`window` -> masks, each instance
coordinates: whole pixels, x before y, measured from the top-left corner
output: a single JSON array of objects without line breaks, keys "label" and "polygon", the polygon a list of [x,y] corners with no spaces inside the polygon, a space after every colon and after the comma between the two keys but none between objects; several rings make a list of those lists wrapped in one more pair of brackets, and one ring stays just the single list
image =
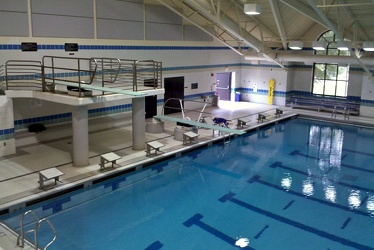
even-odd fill
[{"label": "window", "polygon": [[[341,97],[346,97],[348,88],[349,66],[342,66],[337,64],[323,63],[314,63],[313,70],[312,89],[312,93],[317,95],[321,95]],[[319,37],[318,41],[327,41],[328,45],[326,50],[319,50],[315,51],[315,55],[326,55],[345,56],[349,56],[350,52],[347,50],[338,50],[337,45],[338,39],[332,31],[327,31]]]}]

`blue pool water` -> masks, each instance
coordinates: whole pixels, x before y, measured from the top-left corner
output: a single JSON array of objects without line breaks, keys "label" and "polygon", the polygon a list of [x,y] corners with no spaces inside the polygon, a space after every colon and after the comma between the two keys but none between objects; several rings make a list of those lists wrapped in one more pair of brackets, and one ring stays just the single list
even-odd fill
[{"label": "blue pool water", "polygon": [[[41,217],[47,216],[56,228],[58,240],[48,249],[128,249],[133,250],[181,249],[213,250],[240,249],[273,250],[322,250],[374,249],[374,167],[373,130],[301,119],[293,119],[232,140],[228,143],[213,145],[149,167],[139,173],[132,173],[92,186],[85,192],[78,192],[60,197],[33,208]],[[41,242],[47,242],[49,231],[44,226],[40,230]],[[18,227],[19,216],[5,220],[11,225]],[[243,247],[235,245],[244,241]]]}]

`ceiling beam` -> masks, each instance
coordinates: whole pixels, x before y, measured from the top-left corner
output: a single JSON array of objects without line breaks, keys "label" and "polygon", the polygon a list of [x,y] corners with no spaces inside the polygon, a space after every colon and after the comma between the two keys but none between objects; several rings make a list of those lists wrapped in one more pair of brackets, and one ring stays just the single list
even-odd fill
[{"label": "ceiling beam", "polygon": [[300,1],[290,0],[281,0],[281,2],[282,2],[298,12],[304,15],[323,26],[327,28],[328,28],[322,18],[309,8],[305,5],[299,2]]},{"label": "ceiling beam", "polygon": [[[351,52],[352,50],[352,49],[350,45],[346,43],[343,37],[342,36],[335,27],[329,20],[315,4],[313,0],[307,0],[307,1],[309,4],[325,23],[325,24],[330,30],[334,32],[336,37],[341,41],[348,47]],[[370,71],[366,66],[355,53],[350,53],[352,57],[356,59],[356,60],[359,64],[364,70],[367,73],[371,76],[372,75]]]},{"label": "ceiling beam", "polygon": [[[195,1],[193,0],[182,0],[182,3],[190,8],[213,25],[216,29],[221,30],[228,35],[238,42],[238,45],[244,45],[252,48],[259,52],[263,53],[265,57],[276,64],[282,68],[285,68],[285,66],[275,58],[275,53],[272,52],[271,48],[265,46],[262,42],[252,35],[245,30],[241,29],[237,22],[236,22],[227,16],[217,14],[213,16],[212,12],[206,9]],[[192,16],[186,16],[178,10],[169,5],[162,0],[157,0],[162,4],[177,14],[184,18],[189,20],[190,22],[209,34],[211,35],[213,34],[200,25],[193,21]],[[213,37],[217,38],[226,45],[230,45],[222,37],[218,36]],[[243,55],[244,54],[234,48],[234,45],[229,47],[234,50],[239,54]],[[218,15],[221,18],[217,18]]]},{"label": "ceiling beam", "polygon": [[269,1],[272,11],[276,24],[278,31],[280,35],[281,40],[284,49],[287,49],[287,41],[286,34],[279,9],[278,5],[277,0],[269,0]]}]

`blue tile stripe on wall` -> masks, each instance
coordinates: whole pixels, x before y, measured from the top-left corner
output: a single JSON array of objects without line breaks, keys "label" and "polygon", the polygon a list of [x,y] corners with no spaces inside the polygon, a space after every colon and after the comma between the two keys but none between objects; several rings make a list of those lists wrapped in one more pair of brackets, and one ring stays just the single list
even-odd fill
[{"label": "blue tile stripe on wall", "polygon": [[[79,50],[230,50],[230,48],[223,46],[216,47],[214,46],[150,46],[104,45],[79,45]],[[48,124],[54,124],[71,121],[71,113],[67,113],[27,119],[18,120],[14,122],[15,127],[11,129],[0,130],[0,140],[4,140],[4,138],[14,138],[14,130],[26,128],[31,124],[42,122]],[[247,67],[270,68],[280,68],[280,66],[272,64],[235,63],[233,64],[199,65],[172,67],[165,67],[161,70],[166,71],[193,70],[198,69],[210,69],[232,67]],[[120,105],[89,110],[89,118],[102,116],[110,114],[131,111],[131,104],[124,105]],[[242,87],[231,90],[236,92],[260,95],[267,95],[268,91],[267,89],[259,89],[254,93],[253,88],[247,88]],[[312,96],[312,94],[308,92],[298,91],[290,91],[286,92],[282,91],[275,91],[273,96],[280,97],[285,97],[297,94],[303,96]],[[348,96],[347,100],[357,101],[360,105],[374,107],[374,100],[365,100],[357,96]],[[38,44],[38,50],[65,50],[65,45],[58,45]],[[215,92],[206,92],[185,96],[185,100],[197,100],[202,98],[202,96],[212,96]],[[0,44],[0,50],[21,50],[21,44]],[[70,73],[61,73],[54,76],[56,77],[74,77],[79,74],[72,72]],[[286,65],[285,68],[311,68],[311,65]],[[29,79],[41,76],[37,75],[26,75],[16,77],[19,79]],[[157,102],[157,106],[162,106],[164,101],[163,99],[159,99]],[[363,68],[350,68],[354,71],[363,71]]]}]

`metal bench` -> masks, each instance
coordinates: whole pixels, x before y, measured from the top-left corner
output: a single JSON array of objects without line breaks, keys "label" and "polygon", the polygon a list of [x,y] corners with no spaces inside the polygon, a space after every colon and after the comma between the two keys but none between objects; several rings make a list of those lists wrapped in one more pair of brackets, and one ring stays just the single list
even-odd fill
[{"label": "metal bench", "polygon": [[264,113],[259,113],[257,119],[258,123],[263,122],[263,121],[268,119],[266,118],[270,116],[271,115]]},{"label": "metal bench", "polygon": [[114,168],[114,164],[116,164],[116,161],[122,158],[116,154],[112,152],[108,153],[105,154],[101,155],[100,156],[100,168],[101,170],[105,168],[105,164],[108,163],[112,163],[112,168]]},{"label": "metal bench", "polygon": [[59,180],[60,175],[61,176],[65,174],[56,168],[50,168],[45,170],[39,171],[39,187],[40,189],[44,189],[45,185],[45,181],[51,180],[53,179],[55,180],[55,184],[53,185],[57,185],[57,182],[61,182]]},{"label": "metal bench", "polygon": [[277,108],[275,112],[275,117],[277,117],[277,118],[281,116],[283,114],[283,110]]},{"label": "metal bench", "polygon": [[241,128],[243,128],[247,123],[248,122],[251,120],[246,121],[246,120],[239,119],[238,118],[237,123],[236,125],[238,129]]},{"label": "metal bench", "polygon": [[160,148],[165,146],[165,145],[157,141],[153,141],[151,142],[147,142],[146,145],[146,154],[147,156],[151,155],[151,150],[153,150],[156,152],[153,154],[157,155],[157,153],[160,149]]},{"label": "metal bench", "polygon": [[195,142],[197,138],[200,135],[196,133],[189,131],[191,132],[187,132],[183,134],[183,145],[185,145],[189,143]]}]

